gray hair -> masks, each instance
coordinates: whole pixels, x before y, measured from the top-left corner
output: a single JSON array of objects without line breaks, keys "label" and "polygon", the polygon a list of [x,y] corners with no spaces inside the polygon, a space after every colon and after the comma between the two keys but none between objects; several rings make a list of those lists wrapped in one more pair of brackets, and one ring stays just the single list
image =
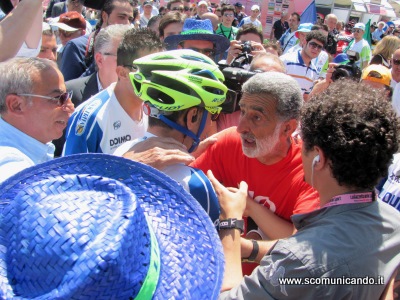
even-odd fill
[{"label": "gray hair", "polygon": [[242,91],[244,93],[252,95],[256,94],[262,97],[268,97],[272,96],[277,102],[277,112],[279,120],[286,121],[292,119],[298,120],[300,116],[300,111],[303,104],[303,98],[300,86],[298,84],[295,79],[285,74],[277,72],[267,72],[263,73],[259,73],[253,76],[243,84]]},{"label": "gray hair", "polygon": [[6,110],[5,100],[7,95],[11,94],[32,93],[34,85],[38,83],[34,81],[35,75],[51,68],[57,68],[56,63],[48,59],[21,57],[17,57],[0,63],[0,113],[5,112]]},{"label": "gray hair", "polygon": [[[99,33],[97,34],[94,45],[94,53],[103,53],[115,50],[115,54],[119,44],[127,30],[131,29],[133,27],[130,25],[126,25],[117,24],[113,25],[110,25],[105,28],[101,29]],[[114,43],[119,43],[114,50]]]}]

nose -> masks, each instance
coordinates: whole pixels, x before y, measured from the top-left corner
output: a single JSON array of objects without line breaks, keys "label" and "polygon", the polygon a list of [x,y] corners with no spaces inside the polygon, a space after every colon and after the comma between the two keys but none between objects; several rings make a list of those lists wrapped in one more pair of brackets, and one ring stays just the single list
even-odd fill
[{"label": "nose", "polygon": [[72,114],[74,112],[75,108],[74,104],[71,99],[70,97],[64,104],[62,107],[63,111],[68,112],[66,113]]},{"label": "nose", "polygon": [[245,133],[249,131],[248,128],[248,124],[245,115],[241,114],[239,118],[239,120],[236,131],[239,133]]}]

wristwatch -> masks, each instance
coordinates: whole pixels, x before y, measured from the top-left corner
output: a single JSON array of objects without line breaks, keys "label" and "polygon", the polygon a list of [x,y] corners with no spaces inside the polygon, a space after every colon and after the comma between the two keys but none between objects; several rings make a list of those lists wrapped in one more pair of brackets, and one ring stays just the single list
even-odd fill
[{"label": "wristwatch", "polygon": [[251,253],[249,257],[247,258],[243,258],[242,261],[245,262],[255,262],[256,259],[259,252],[259,246],[257,241],[253,239],[252,240],[253,248]]},{"label": "wristwatch", "polygon": [[243,231],[244,233],[244,221],[243,219],[239,220],[235,218],[228,218],[230,219],[220,220],[219,221],[218,228],[219,230],[226,229],[238,229],[242,235]]}]

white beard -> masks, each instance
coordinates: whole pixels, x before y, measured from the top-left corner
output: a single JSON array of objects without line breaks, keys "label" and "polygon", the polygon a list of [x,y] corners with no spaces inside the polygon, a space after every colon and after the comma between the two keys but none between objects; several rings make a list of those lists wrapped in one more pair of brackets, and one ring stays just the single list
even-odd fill
[{"label": "white beard", "polygon": [[[249,133],[245,134],[241,134],[242,142],[242,148],[243,152],[247,157],[252,158],[258,158],[267,156],[272,153],[279,141],[279,139],[281,124],[277,124],[274,131],[272,135],[261,139],[256,139],[253,135]],[[256,147],[246,147],[243,141],[244,139],[255,140]]]}]

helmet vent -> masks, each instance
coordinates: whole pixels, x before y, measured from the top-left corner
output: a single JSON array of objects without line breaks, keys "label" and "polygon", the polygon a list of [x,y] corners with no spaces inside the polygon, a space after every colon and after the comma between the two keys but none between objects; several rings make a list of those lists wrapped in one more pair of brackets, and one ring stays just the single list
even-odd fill
[{"label": "helmet vent", "polygon": [[164,104],[174,104],[175,102],[173,98],[165,93],[161,91],[151,87],[149,87],[147,91],[148,96],[157,101]]},{"label": "helmet vent", "polygon": [[217,95],[224,95],[225,92],[223,90],[213,87],[203,86],[203,89],[210,93]]}]

